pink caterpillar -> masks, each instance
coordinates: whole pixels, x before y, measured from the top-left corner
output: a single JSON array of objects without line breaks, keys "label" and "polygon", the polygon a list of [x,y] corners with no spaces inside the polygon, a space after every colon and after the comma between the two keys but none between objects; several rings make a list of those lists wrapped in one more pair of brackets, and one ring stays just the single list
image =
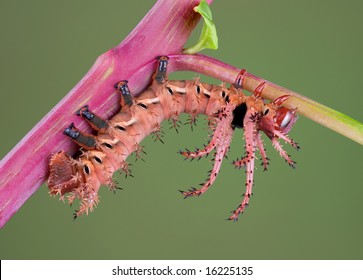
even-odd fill
[{"label": "pink caterpillar", "polygon": [[210,141],[204,148],[193,151],[179,151],[185,158],[199,158],[214,152],[213,165],[208,178],[200,189],[193,188],[187,191],[180,191],[184,197],[198,196],[204,193],[214,182],[219,172],[222,162],[228,151],[233,133],[235,128],[243,128],[245,141],[245,155],[240,159],[233,162],[236,168],[246,168],[246,182],[243,200],[228,219],[237,220],[239,215],[248,205],[252,191],[256,154],[256,149],[261,153],[264,170],[268,165],[268,161],[261,137],[260,131],[264,132],[271,141],[273,146],[288,163],[293,168],[296,164],[283,149],[279,142],[280,138],[299,150],[299,145],[287,136],[297,118],[297,109],[287,109],[281,105],[288,99],[288,95],[281,96],[269,103],[265,103],[261,96],[265,83],[261,83],[249,97],[242,92],[242,83],[245,70],[241,71],[237,78],[236,83],[227,88],[223,85],[214,85],[202,83],[197,79],[190,81],[169,81],[167,77],[168,56],[160,56],[158,60],[158,65],[151,84],[146,90],[136,97],[132,97],[127,85],[127,81],[121,81],[116,86],[121,96],[121,111],[109,120],[103,120],[89,110],[88,106],[83,107],[76,113],[83,118],[97,131],[97,135],[86,134],[81,132],[72,124],[63,132],[81,146],[81,155],[75,159],[61,151],[53,155],[50,161],[50,175],[47,183],[50,190],[50,195],[60,195],[62,200],[67,193],[68,202],[72,204],[75,198],[80,199],[80,208],[75,214],[75,218],[84,213],[88,214],[99,203],[98,192],[101,185],[108,185],[111,190],[117,188],[112,176],[115,171],[120,169],[128,174],[128,167],[127,158],[132,152],[140,153],[140,143],[147,135],[154,133],[158,139],[162,120],[170,119],[176,124],[181,113],[190,114],[190,124],[194,123],[197,115],[202,114],[207,115],[213,134]]}]

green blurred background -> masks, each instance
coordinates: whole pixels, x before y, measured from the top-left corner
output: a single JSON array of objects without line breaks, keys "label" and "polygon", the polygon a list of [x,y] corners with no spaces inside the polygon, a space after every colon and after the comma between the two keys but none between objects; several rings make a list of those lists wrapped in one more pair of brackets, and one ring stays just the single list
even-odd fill
[{"label": "green blurred background", "polygon": [[[134,178],[116,177],[124,189],[115,195],[104,188],[101,192],[101,202],[94,213],[73,223],[72,214],[74,209],[49,196],[45,185],[38,190],[0,232],[0,259],[363,259],[363,219],[362,146],[335,133],[301,116],[290,134],[302,147],[300,153],[286,147],[298,164],[298,168],[294,171],[283,161],[266,141],[268,155],[271,159],[269,172],[256,169],[254,194],[249,207],[237,223],[224,221],[240,202],[245,176],[243,171],[236,171],[229,162],[242,155],[242,131],[236,133],[230,154],[212,188],[202,197],[184,200],[177,190],[196,186],[206,178],[210,165],[208,160],[189,163],[176,153],[179,148],[200,146],[205,142],[207,131],[203,119],[192,133],[189,127],[181,128],[178,135],[165,124],[164,145],[148,138],[143,142],[146,151],[145,162],[131,159]],[[359,0],[253,0],[215,0],[212,9],[219,36],[219,50],[203,52],[231,64],[246,69],[254,74],[300,93],[362,121],[363,2]],[[15,145],[85,74],[99,55],[119,43],[142,18],[153,5],[155,1],[39,1],[2,1],[0,3],[0,57],[1,105],[0,116],[1,138],[0,157],[4,157]],[[178,73],[171,76],[176,79],[193,77],[194,73]]]}]

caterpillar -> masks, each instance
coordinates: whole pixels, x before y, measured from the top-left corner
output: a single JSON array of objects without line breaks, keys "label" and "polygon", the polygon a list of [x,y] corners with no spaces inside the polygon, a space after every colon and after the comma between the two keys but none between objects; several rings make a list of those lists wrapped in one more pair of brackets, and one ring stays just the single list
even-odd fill
[{"label": "caterpillar", "polygon": [[50,195],[59,195],[62,200],[66,197],[70,205],[76,198],[80,200],[80,208],[74,213],[74,218],[92,211],[99,202],[98,191],[101,185],[106,185],[112,190],[118,188],[112,177],[113,173],[119,169],[130,175],[126,159],[132,152],[138,155],[142,152],[140,144],[143,138],[152,133],[159,139],[162,120],[170,119],[174,125],[177,125],[179,115],[184,112],[190,115],[189,121],[192,126],[195,122],[197,115],[205,114],[208,118],[208,123],[212,133],[210,141],[202,149],[179,151],[182,156],[189,159],[200,158],[209,154],[214,154],[212,168],[209,172],[209,176],[199,189],[195,188],[184,191],[180,191],[184,198],[200,195],[207,191],[214,182],[219,172],[223,160],[226,156],[230,145],[234,130],[241,127],[244,131],[245,153],[243,157],[232,162],[237,169],[245,168],[246,176],[245,191],[241,202],[228,219],[236,220],[249,204],[254,182],[254,174],[256,154],[257,149],[260,154],[264,170],[268,168],[269,162],[260,133],[264,132],[271,141],[272,145],[292,168],[296,164],[282,147],[278,140],[282,140],[298,150],[300,146],[286,135],[297,120],[297,108],[289,109],[281,105],[291,96],[285,94],[267,104],[261,96],[265,82],[258,85],[251,96],[244,94],[242,86],[245,70],[241,71],[234,84],[227,88],[225,84],[215,85],[200,82],[199,78],[192,80],[169,81],[167,71],[168,59],[167,55],[158,57],[157,69],[153,75],[151,84],[146,90],[136,97],[132,97],[126,80],[120,81],[115,86],[120,94],[121,111],[109,120],[104,120],[92,112],[87,105],[79,109],[76,114],[86,120],[93,129],[97,131],[97,135],[83,133],[76,128],[72,122],[63,132],[81,147],[79,158],[74,158],[68,155],[63,151],[53,154],[50,160],[50,173],[47,183]]}]

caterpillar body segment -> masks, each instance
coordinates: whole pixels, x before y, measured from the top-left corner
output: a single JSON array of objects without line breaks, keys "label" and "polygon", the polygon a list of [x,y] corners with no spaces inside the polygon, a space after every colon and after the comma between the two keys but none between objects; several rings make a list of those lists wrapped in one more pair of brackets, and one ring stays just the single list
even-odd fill
[{"label": "caterpillar body segment", "polygon": [[208,117],[212,131],[210,142],[202,148],[194,151],[179,151],[186,158],[200,158],[213,153],[213,165],[208,177],[200,189],[192,188],[186,191],[180,191],[184,197],[199,196],[209,189],[217,177],[224,158],[227,156],[234,130],[241,127],[244,131],[244,145],[245,152],[242,158],[233,162],[236,168],[244,168],[246,172],[246,179],[244,195],[242,201],[229,218],[235,221],[248,205],[252,192],[256,155],[256,149],[260,152],[265,171],[268,165],[268,160],[260,133],[262,131],[271,139],[272,145],[289,164],[294,167],[295,163],[281,147],[280,138],[297,149],[300,147],[286,135],[295,123],[297,116],[297,109],[287,109],[282,105],[290,96],[282,96],[269,103],[265,103],[261,96],[265,83],[261,83],[255,90],[252,95],[245,95],[242,90],[243,76],[247,72],[243,69],[236,79],[236,83],[227,88],[224,84],[218,85],[213,85],[200,82],[198,78],[191,81],[169,81],[167,73],[168,57],[162,55],[158,60],[157,70],[153,76],[151,85],[137,97],[133,97],[130,92],[126,80],[121,81],[115,85],[120,95],[121,111],[109,120],[104,120],[92,112],[88,106],[84,106],[77,111],[77,115],[84,119],[97,131],[96,135],[85,134],[80,131],[72,124],[63,132],[81,147],[81,155],[77,158],[73,158],[62,151],[54,154],[50,161],[50,174],[47,182],[50,195],[60,195],[61,199],[67,199],[71,205],[75,199],[80,199],[80,209],[74,214],[75,218],[85,213],[92,211],[99,202],[98,191],[101,185],[106,185],[112,190],[118,188],[112,177],[114,172],[121,170],[130,175],[126,159],[132,153],[140,154],[143,150],[139,143],[150,134],[154,134],[159,141],[161,136],[160,129],[161,123],[169,118],[176,129],[179,124],[177,119],[182,112],[190,115],[190,125],[195,124],[196,116],[202,114]]}]

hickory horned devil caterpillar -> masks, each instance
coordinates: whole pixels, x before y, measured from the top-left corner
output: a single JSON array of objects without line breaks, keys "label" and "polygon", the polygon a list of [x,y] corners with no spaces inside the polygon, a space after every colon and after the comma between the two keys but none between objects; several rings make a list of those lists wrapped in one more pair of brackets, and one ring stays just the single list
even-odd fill
[{"label": "hickory horned devil caterpillar", "polygon": [[78,110],[77,114],[87,121],[93,129],[97,130],[97,135],[82,133],[72,124],[63,132],[81,147],[81,155],[76,159],[72,158],[63,151],[53,154],[50,163],[50,175],[47,183],[50,190],[50,195],[60,195],[61,199],[68,193],[67,200],[71,205],[76,197],[80,202],[80,209],[73,214],[75,218],[82,214],[92,211],[99,201],[98,192],[101,185],[108,185],[111,190],[118,188],[112,178],[114,171],[121,169],[128,174],[128,164],[125,159],[132,153],[140,153],[140,143],[145,136],[154,133],[159,139],[160,125],[163,120],[170,118],[175,125],[181,112],[190,114],[190,124],[194,125],[197,115],[202,114],[207,115],[210,127],[213,133],[209,143],[202,149],[179,151],[186,158],[199,158],[214,152],[213,166],[207,179],[200,189],[193,188],[187,191],[180,191],[184,197],[198,196],[204,193],[214,182],[219,172],[222,162],[228,151],[233,133],[235,128],[243,128],[245,141],[245,156],[233,162],[236,168],[246,168],[245,192],[242,201],[228,220],[237,220],[239,215],[248,206],[254,181],[255,155],[256,148],[260,152],[264,169],[268,167],[268,160],[261,137],[260,131],[264,132],[271,141],[273,146],[287,162],[290,166],[295,167],[295,163],[285,151],[279,142],[280,138],[298,150],[298,145],[291,139],[287,135],[297,119],[297,109],[291,109],[281,106],[290,96],[284,95],[267,104],[261,96],[265,83],[259,84],[251,96],[243,94],[242,87],[245,70],[241,71],[233,85],[228,89],[224,84],[216,85],[201,83],[198,78],[191,81],[169,81],[167,77],[168,56],[160,56],[158,60],[158,65],[151,84],[146,90],[136,97],[131,95],[127,85],[127,81],[121,81],[115,86],[121,94],[121,111],[109,120],[104,120],[92,113],[86,105]]}]

